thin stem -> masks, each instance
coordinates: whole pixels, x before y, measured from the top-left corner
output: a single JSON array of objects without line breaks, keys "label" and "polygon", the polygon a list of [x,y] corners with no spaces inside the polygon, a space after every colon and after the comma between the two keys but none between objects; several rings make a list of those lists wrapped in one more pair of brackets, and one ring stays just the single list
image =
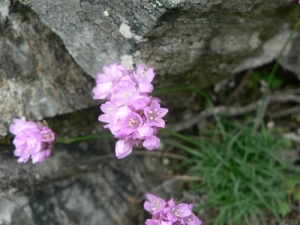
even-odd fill
[{"label": "thin stem", "polygon": [[270,83],[273,79],[277,71],[279,64],[280,59],[282,58],[283,54],[292,38],[295,33],[299,27],[300,25],[300,19],[299,19],[293,29],[289,36],[280,52],[279,56],[277,58],[274,66],[273,66],[271,74],[268,80],[268,85],[269,83],[268,87],[270,84]]},{"label": "thin stem", "polygon": [[275,64],[272,69],[272,71],[268,80],[268,85],[264,92],[262,100],[262,103],[257,113],[255,123],[252,132],[252,136],[258,127],[261,122],[263,115],[266,99],[268,94],[270,90],[270,85],[278,69],[280,59],[282,58],[283,54],[292,38],[295,33],[299,27],[300,25],[300,19],[299,19],[293,29],[286,41],[282,49],[281,50],[279,55],[276,60]]},{"label": "thin stem", "polygon": [[94,135],[90,135],[77,137],[71,138],[56,138],[55,142],[60,143],[68,144],[71,143],[79,141],[88,140],[96,139],[109,138],[113,137],[113,135],[111,134],[98,134]]}]

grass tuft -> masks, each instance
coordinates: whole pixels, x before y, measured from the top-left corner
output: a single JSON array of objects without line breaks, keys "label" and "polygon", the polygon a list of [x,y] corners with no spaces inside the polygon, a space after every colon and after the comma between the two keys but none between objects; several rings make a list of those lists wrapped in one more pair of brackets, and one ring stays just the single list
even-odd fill
[{"label": "grass tuft", "polygon": [[182,140],[181,144],[170,139],[163,140],[166,143],[173,144],[189,153],[191,157],[181,165],[188,168],[188,175],[197,176],[202,178],[203,182],[190,182],[191,192],[203,196],[206,200],[202,203],[196,204],[196,210],[207,209],[218,212],[218,216],[214,219],[214,225],[234,224],[239,225],[250,224],[254,221],[260,224],[266,221],[270,216],[279,221],[281,217],[289,213],[291,210],[290,206],[292,201],[299,199],[299,191],[296,187],[300,185],[299,177],[300,173],[296,166],[292,162],[287,160],[284,156],[285,148],[290,147],[289,141],[280,137],[274,137],[271,130],[267,130],[264,126],[259,130],[253,128],[255,123],[246,123],[242,125],[240,123],[230,122],[226,117],[216,116],[216,125],[207,130],[202,136],[195,138],[189,137],[167,130],[164,131]]}]

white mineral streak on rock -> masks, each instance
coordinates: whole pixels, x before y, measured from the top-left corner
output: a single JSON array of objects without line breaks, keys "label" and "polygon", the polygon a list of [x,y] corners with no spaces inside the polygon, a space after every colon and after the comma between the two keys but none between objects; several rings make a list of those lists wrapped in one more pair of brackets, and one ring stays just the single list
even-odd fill
[{"label": "white mineral streak on rock", "polygon": [[178,5],[179,4],[185,3],[187,1],[185,0],[168,0],[168,3],[171,4],[172,7],[174,7]]},{"label": "white mineral streak on rock", "polygon": [[13,80],[7,80],[7,88],[8,86],[7,94],[9,97],[14,99],[15,100],[15,104],[17,115],[14,116],[20,118],[22,117],[25,117],[24,105],[21,97],[24,90],[25,91],[28,87],[28,85],[26,84],[20,84]]},{"label": "white mineral streak on rock", "polygon": [[263,42],[259,39],[259,35],[260,33],[258,32],[254,32],[249,41],[249,46],[250,44],[251,49],[255,49]]},{"label": "white mineral streak on rock", "polygon": [[134,38],[137,42],[138,43],[143,41],[143,37],[138,35],[134,35]]},{"label": "white mineral streak on rock", "polygon": [[109,15],[109,13],[106,9],[104,12],[104,16],[108,17]]},{"label": "white mineral streak on rock", "polygon": [[127,69],[132,71],[134,69],[133,64],[133,57],[130,55],[125,55],[121,56],[121,64],[125,66]]},{"label": "white mineral streak on rock", "polygon": [[126,38],[128,38],[128,39],[133,37],[133,35],[130,30],[130,28],[127,24],[123,23],[122,23],[119,29],[119,31],[122,35],[123,36]]},{"label": "white mineral streak on rock", "polygon": [[[264,65],[277,58],[285,42],[290,34],[291,30],[285,30],[275,36],[264,44],[262,48],[262,52],[260,54],[253,57],[249,57],[238,66],[235,68],[233,72],[237,73],[238,72],[249,69]],[[291,45],[289,43],[284,54],[285,55],[288,53]]]},{"label": "white mineral streak on rock", "polygon": [[3,17],[4,18],[8,16],[9,9],[10,3],[10,1],[9,0],[5,0],[3,1],[5,2],[1,1],[0,6],[0,17]]}]

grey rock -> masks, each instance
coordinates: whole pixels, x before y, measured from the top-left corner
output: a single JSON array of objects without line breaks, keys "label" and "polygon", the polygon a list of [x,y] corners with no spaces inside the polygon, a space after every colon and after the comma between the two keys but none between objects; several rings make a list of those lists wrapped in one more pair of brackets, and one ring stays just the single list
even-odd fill
[{"label": "grey rock", "polygon": [[290,48],[285,53],[283,57],[280,61],[280,64],[286,69],[292,72],[297,75],[297,76],[300,80],[300,33],[296,34],[294,39],[291,41]]},{"label": "grey rock", "polygon": [[17,2],[4,1],[1,5],[0,30],[1,34],[0,39],[0,45],[1,49],[0,56],[0,110],[1,114],[0,123],[0,136],[4,136],[7,132],[7,128],[13,118],[18,117],[24,117],[29,120],[39,120],[59,114],[70,112],[90,106],[96,103],[91,99],[91,89],[94,84],[93,79],[86,75],[84,71],[77,65],[69,55],[60,39],[47,27],[41,23],[37,15],[27,7]]},{"label": "grey rock", "polygon": [[30,206],[29,205],[29,201],[27,197],[26,196],[18,195],[13,195],[9,194],[7,195],[2,195],[0,199],[0,224],[3,225],[34,225],[34,224],[31,218],[32,218],[32,211]]},{"label": "grey rock", "polygon": [[133,57],[132,53],[137,42],[142,41],[144,36],[151,28],[155,26],[157,20],[166,10],[160,1],[153,1],[151,4],[146,1],[138,1],[134,0],[126,1],[111,0],[99,1],[85,1],[75,0],[53,1],[47,1],[31,0],[29,6],[37,12],[43,22],[59,35],[68,50],[80,66],[92,76],[95,77],[102,69],[103,65],[117,61],[119,61],[133,69]]},{"label": "grey rock", "polygon": [[[291,30],[300,12],[296,2],[291,0],[270,0],[266,1],[224,0],[203,1],[197,0],[161,0],[157,1],[143,0],[129,0],[123,1],[113,0],[63,0],[59,1],[39,0],[2,0],[0,6],[0,30],[3,34],[0,38],[1,51],[0,56],[0,99],[2,115],[0,121],[0,135],[4,136],[13,117],[25,117],[30,120],[36,120],[82,109],[98,104],[92,100],[91,92],[94,82],[87,74],[95,78],[103,65],[117,61],[132,69],[141,62],[154,67],[157,75],[154,84],[156,89],[182,85],[202,88],[230,77],[235,73],[268,63],[276,58],[287,36]],[[200,109],[198,104],[188,104],[198,99],[195,95],[177,93],[159,95],[170,110],[183,114],[192,114]],[[287,58],[282,60],[282,65],[289,70],[298,72],[298,63],[287,63],[297,56],[298,48],[289,48],[286,53]],[[176,115],[168,121],[176,121]]]},{"label": "grey rock", "polygon": [[[154,84],[157,89],[174,86],[187,86],[202,88],[230,77],[235,73],[268,63],[277,57],[300,12],[300,7],[292,0],[192,0],[60,0],[0,0],[0,136],[6,135],[8,126],[14,117],[25,117],[29,120],[39,120],[45,118],[60,137],[71,137],[102,132],[102,125],[96,122],[100,111],[98,106],[84,110],[80,110],[100,103],[92,100],[91,90],[94,85],[94,79],[104,64],[118,61],[132,70],[140,61],[154,67],[157,74]],[[114,159],[114,140],[97,140],[68,145],[56,144],[53,155],[42,164],[17,164],[12,152],[14,147],[10,145],[0,144],[0,188],[2,196],[0,200],[0,217],[4,224],[40,225],[135,224],[145,224],[145,213],[142,207],[144,193],[150,192],[165,198],[177,196],[175,181],[165,181],[157,177],[153,173],[166,173],[168,168],[162,164],[160,157],[134,155],[122,160]],[[172,92],[159,95],[172,113],[168,117],[168,123],[191,116],[200,109],[199,96],[190,93]],[[299,34],[297,34],[288,47],[281,64],[294,73],[299,74]],[[59,116],[54,119],[47,118],[70,112],[75,113]],[[178,162],[171,160],[170,165]]]},{"label": "grey rock", "polygon": [[[150,192],[165,198],[175,197],[179,195],[176,181],[164,181],[154,173],[167,173],[168,167],[163,165],[161,156],[147,156],[147,151],[143,150],[144,155],[132,155],[122,160],[116,159],[114,152],[115,140],[109,139],[103,140],[94,140],[66,145],[60,144],[55,144],[53,155],[44,162],[33,165],[29,162],[25,164],[18,164],[16,157],[12,155],[13,146],[0,145],[1,152],[0,157],[0,189],[4,197],[0,199],[0,217],[5,225],[17,225],[19,221],[24,221],[23,225],[89,225],[144,224],[147,213],[143,210],[144,194]],[[172,164],[178,162],[170,159]],[[139,153],[137,149],[133,152]]]},{"label": "grey rock", "polygon": [[[221,79],[234,71],[238,71],[243,68],[241,64],[243,60],[256,54],[261,64],[269,62],[270,58],[264,59],[263,55],[268,46],[264,47],[264,44],[276,35],[281,35],[282,26],[288,27],[283,32],[293,25],[295,17],[289,15],[298,10],[295,6],[293,1],[285,1],[281,0],[273,1],[243,1],[239,0],[229,1],[216,0],[212,1],[169,0],[153,1],[138,1],[130,0],[122,2],[116,1],[95,1],[65,0],[59,1],[31,0],[29,6],[37,12],[43,22],[49,26],[52,30],[60,36],[69,52],[83,69],[94,78],[101,69],[103,65],[117,61],[133,69],[136,64],[142,61],[155,68],[158,74],[171,76],[183,74],[198,79],[197,84],[201,82],[202,86],[210,84],[217,79]],[[277,11],[281,7],[285,7],[279,19]],[[281,45],[283,41],[279,40],[277,45]],[[262,53],[258,53],[262,49]]]}]

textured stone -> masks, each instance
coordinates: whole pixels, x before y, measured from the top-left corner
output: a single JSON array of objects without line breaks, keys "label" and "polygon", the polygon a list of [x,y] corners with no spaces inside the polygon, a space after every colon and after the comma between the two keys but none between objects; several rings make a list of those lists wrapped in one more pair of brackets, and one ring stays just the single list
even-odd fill
[{"label": "textured stone", "polygon": [[[192,77],[198,75],[200,81],[206,85],[217,79],[221,79],[231,73],[247,56],[252,55],[262,47],[264,42],[280,32],[281,26],[291,26],[294,18],[291,14],[298,10],[291,0],[264,1],[258,0],[254,1],[236,0],[229,1],[221,0],[206,1],[190,0],[180,0],[140,1],[128,0],[121,3],[117,1],[96,1],[64,0],[60,1],[32,0],[29,6],[38,13],[43,22],[61,37],[69,52],[83,69],[94,78],[104,65],[116,61],[124,61],[131,67],[136,63],[142,61],[149,65],[154,66],[159,74],[176,75],[190,73]],[[279,19],[277,9],[284,8],[282,14]],[[200,69],[199,61],[206,65],[203,69]],[[207,78],[208,74],[212,73],[214,77]],[[221,64],[218,69],[214,64]],[[180,9],[174,12],[173,8]],[[125,57],[130,60],[121,60]]]},{"label": "textured stone", "polygon": [[[93,79],[105,64],[118,61],[133,70],[140,61],[154,67],[157,74],[154,83],[156,89],[175,86],[187,86],[202,88],[242,71],[270,62],[276,58],[299,15],[300,9],[295,0],[104,0],[0,0],[0,136],[4,136],[13,117],[24,117],[35,120],[46,118],[49,124],[60,137],[71,137],[102,132],[104,127],[96,121],[100,111],[98,106],[85,110],[77,111],[100,103],[92,101],[91,90],[94,85]],[[153,175],[153,172],[166,173],[168,168],[161,164],[162,157],[142,156],[131,156],[122,160],[114,159],[114,140],[98,140],[65,145],[59,144],[55,145],[53,155],[42,164],[17,164],[12,152],[14,148],[9,138],[1,141],[0,150],[0,188],[1,192],[0,205],[0,222],[7,225],[108,224],[144,224],[146,214],[142,208],[143,196],[148,191],[166,198],[176,196],[174,191],[176,186],[172,181],[166,182]],[[194,93],[170,92],[161,95],[164,107],[170,108],[168,123],[180,120],[199,111],[201,98]],[[299,75],[299,54],[300,38],[298,33],[288,47],[280,64]],[[59,116],[54,119],[47,118],[73,111],[73,114]],[[171,160],[171,165],[179,162]]]},{"label": "textured stone", "polygon": [[[11,118],[24,116],[28,119],[40,119],[85,108],[96,104],[91,97],[91,89],[94,83],[85,74],[95,77],[105,64],[118,61],[132,69],[141,62],[154,67],[157,75],[154,84],[156,89],[182,85],[202,88],[230,77],[238,72],[268,63],[276,58],[287,36],[298,18],[300,8],[294,0],[214,0],[210,1],[190,0],[127,0],[123,1],[111,0],[31,0],[13,1],[2,0],[0,10],[1,31],[5,34],[0,37],[0,46],[5,50],[0,53],[0,98],[3,114],[0,120],[0,135],[5,135]],[[170,122],[177,120],[178,115],[191,115],[200,109],[198,104],[190,104],[200,99],[194,95],[173,92],[159,95],[165,104],[173,113]],[[288,48],[285,55],[290,60],[282,59],[282,66],[298,73],[298,63],[287,63],[297,56],[297,48]],[[79,67],[73,62],[72,58],[78,63]],[[296,38],[292,42],[297,43]]]},{"label": "textured stone", "polygon": [[[120,160],[115,157],[114,150],[115,140],[107,139],[88,141],[66,145],[60,144],[54,145],[54,154],[44,162],[33,165],[29,162],[25,164],[17,164],[17,158],[12,155],[12,145],[0,145],[0,188],[2,196],[0,200],[0,217],[5,225],[55,225],[59,224],[70,225],[84,225],[88,224],[97,225],[106,225],[143,224],[145,220],[145,212],[142,206],[145,193],[151,192],[167,198],[171,196],[177,197],[176,182],[165,182],[152,173],[167,173],[168,168],[161,163],[163,158],[159,156],[153,156],[147,155],[147,151],[143,150],[144,155],[132,155],[124,159]],[[24,213],[14,214],[15,210],[22,210]],[[24,223],[13,223],[13,221],[22,221],[23,218]],[[170,163],[176,163],[172,158]],[[12,214],[16,216],[12,220]]]},{"label": "textured stone", "polygon": [[18,195],[8,195],[10,194],[0,197],[0,224],[3,225],[22,225],[20,224],[29,225],[34,225],[32,220],[31,219],[32,215],[32,211],[30,206],[29,205],[29,201],[27,197]]},{"label": "textured stone", "polygon": [[17,2],[11,4],[8,9],[9,1],[5,1],[7,8],[2,5],[0,9],[1,14],[0,21],[0,45],[1,49],[0,56],[0,109],[1,113],[0,124],[0,136],[5,136],[8,126],[13,117],[26,117],[26,119],[40,120],[44,118],[85,108],[94,104],[94,102],[91,97],[91,89],[94,84],[93,79],[86,75],[82,69],[72,60],[61,41],[51,30],[41,23],[37,15],[27,7]]},{"label": "textured stone", "polygon": [[280,63],[283,67],[297,75],[300,80],[300,35],[299,32],[291,42],[290,47],[285,53],[283,57],[280,62]]}]

